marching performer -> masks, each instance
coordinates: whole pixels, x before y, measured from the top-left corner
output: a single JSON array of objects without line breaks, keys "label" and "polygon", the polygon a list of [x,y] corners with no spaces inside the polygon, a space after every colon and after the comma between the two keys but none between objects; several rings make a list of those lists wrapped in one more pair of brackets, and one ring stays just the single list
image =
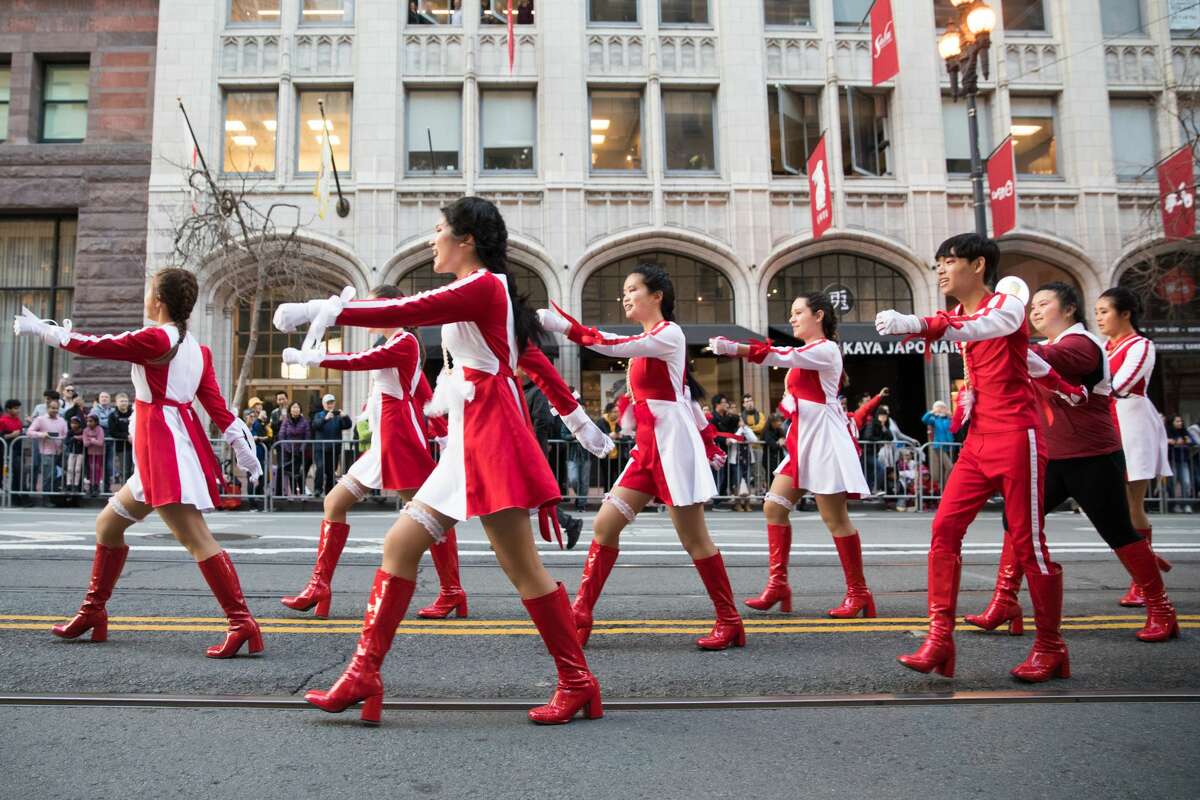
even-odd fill
[{"label": "marching performer", "polygon": [[[315,617],[327,618],[330,612],[332,577],[351,530],[346,521],[348,510],[372,490],[397,491],[406,503],[435,468],[427,443],[424,405],[433,395],[421,370],[421,352],[416,336],[402,328],[373,329],[371,333],[385,337],[383,344],[359,353],[325,353],[318,350],[284,349],[283,363],[350,371],[371,371],[371,391],[366,405],[373,442],[326,496],[315,565],[307,586],[298,595],[281,598],[281,604],[300,612],[315,608]],[[446,618],[452,611],[465,618],[468,612],[467,597],[460,583],[455,532],[452,528],[445,533],[445,540],[430,547],[441,590],[435,603],[417,612],[423,618]],[[398,287],[387,285],[372,290],[371,297],[389,299],[403,296]]]},{"label": "marching performer", "polygon": [[516,290],[507,271],[507,228],[498,210],[490,201],[466,196],[444,208],[431,244],[435,272],[455,274],[454,283],[408,297],[347,302],[339,297],[280,305],[273,319],[276,327],[287,332],[312,322],[380,328],[442,324],[442,340],[454,365],[439,378],[430,413],[449,410],[449,439],[437,465],[384,538],[382,567],[376,572],[360,639],[349,666],[328,691],[308,691],[305,700],[335,714],[361,702],[364,722],[379,723],[383,691],[380,668],[413,594],[419,560],[432,541],[439,542],[456,522],[478,516],[504,570],[519,593],[558,669],[558,687],[550,702],[528,712],[535,724],[568,723],[581,709],[590,719],[602,716],[601,692],[576,638],[567,593],[544,569],[531,535],[529,509],[541,509],[543,519],[559,498],[559,489],[535,439],[513,373],[518,364],[540,382],[568,426],[591,451],[602,456],[612,445],[575,402],[556,405],[571,393],[534,344],[541,329],[536,317]]},{"label": "marching performer", "polygon": [[[1067,381],[1090,387],[1086,401],[1076,407],[1038,385],[1049,412],[1045,429],[1049,459],[1045,479],[1044,508],[1054,509],[1069,497],[1074,498],[1145,594],[1148,620],[1136,637],[1144,641],[1156,642],[1179,636],[1175,612],[1167,596],[1158,564],[1147,540],[1133,530],[1125,490],[1125,471],[1121,443],[1113,424],[1108,363],[1103,341],[1087,330],[1079,297],[1073,287],[1059,281],[1042,285],[1033,297],[1030,319],[1036,331],[1049,339],[1046,343],[1030,347]],[[1022,612],[1017,595],[1024,572],[1016,560],[1010,535],[1005,534],[994,596],[983,614],[965,616],[967,622],[990,631],[1007,621],[1011,635],[1022,633]]]},{"label": "marching performer", "polygon": [[13,323],[17,335],[39,335],[47,343],[80,356],[130,362],[136,397],[133,432],[135,472],[96,519],[97,544],[88,592],[79,611],[70,622],[52,627],[54,635],[74,639],[89,630],[94,643],[107,640],[107,604],[129,552],[123,534],[155,509],[179,542],[188,549],[230,622],[224,643],[207,648],[209,658],[231,658],[248,642],[251,655],[264,650],[260,630],[246,604],[233,562],[215,541],[202,515],[218,503],[222,479],[220,466],[192,403],[198,399],[234,451],[238,465],[253,483],[262,474],[249,428],[228,409],[213,372],[211,351],[186,330],[198,291],[195,275],[183,269],[170,268],[157,272],[148,287],[144,306],[148,327],[115,335],[94,336],[46,323],[26,310]]},{"label": "marching performer", "polygon": [[[1133,526],[1148,542],[1152,537],[1152,526],[1145,512],[1145,498],[1150,482],[1173,474],[1169,462],[1166,435],[1159,413],[1147,394],[1155,363],[1155,348],[1153,342],[1141,335],[1138,326],[1140,303],[1130,290],[1119,286],[1101,293],[1095,307],[1098,328],[1101,335],[1107,337],[1106,349],[1111,376],[1112,409],[1125,457],[1127,498]],[[1119,602],[1123,606],[1135,607],[1146,605],[1145,593],[1135,580]],[[1163,571],[1170,570],[1170,564],[1159,557],[1159,563]]]},{"label": "marching performer", "polygon": [[[701,649],[718,650],[745,645],[745,633],[722,558],[710,536],[704,520],[704,502],[717,494],[710,463],[719,451],[708,423],[697,405],[699,387],[688,388],[686,341],[682,329],[674,321],[675,291],[667,273],[655,264],[638,264],[624,282],[622,301],[627,319],[643,326],[643,333],[625,338],[584,326],[558,309],[538,311],[544,327],[606,356],[629,359],[628,383],[636,425],[636,442],[627,465],[594,519],[594,534],[573,608],[580,643],[586,644],[591,632],[595,605],[618,556],[621,530],[654,498],[667,505],[678,536],[699,573],[715,609],[716,620],[710,634],[695,641]],[[708,442],[700,434],[705,429]]]},{"label": "marching performer", "polygon": [[744,358],[761,365],[788,368],[785,397],[781,405],[792,417],[786,441],[787,456],[775,471],[775,478],[763,502],[767,525],[770,567],[767,585],[759,596],[743,601],[751,608],[768,612],[777,602],[784,613],[792,611],[792,592],[787,579],[792,532],[788,516],[806,489],[814,494],[819,512],[836,545],[846,581],[846,593],[840,605],[827,611],[833,618],[876,617],[876,605],[864,577],[860,536],[848,517],[847,497],[869,494],[848,419],[837,396],[844,371],[841,350],[836,341],[837,318],[832,304],[823,293],[815,292],[795,298],[789,320],[794,336],[805,344],[801,347],[772,347],[768,341],[743,344],[720,337],[710,340],[709,348],[716,354]]}]

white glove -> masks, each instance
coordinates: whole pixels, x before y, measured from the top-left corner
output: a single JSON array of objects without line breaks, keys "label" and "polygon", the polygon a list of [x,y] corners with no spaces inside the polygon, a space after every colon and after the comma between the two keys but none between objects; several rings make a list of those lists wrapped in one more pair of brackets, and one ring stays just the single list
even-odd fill
[{"label": "white glove", "polygon": [[708,348],[714,354],[720,356],[735,356],[739,355],[741,345],[737,342],[724,337],[718,336],[709,339]]},{"label": "white glove", "polygon": [[272,320],[275,328],[283,332],[290,333],[295,331],[300,327],[309,323],[319,314],[327,299],[315,299],[306,302],[292,303],[283,303],[277,307]]},{"label": "white glove", "polygon": [[1082,394],[1070,393],[1059,391],[1054,392],[1057,396],[1073,407],[1080,405],[1086,402],[1088,398],[1088,392],[1086,388],[1081,386],[1080,390]]},{"label": "white glove", "polygon": [[564,334],[568,333],[571,328],[570,323],[555,311],[551,309],[538,309],[537,314],[538,318],[544,329],[550,332]]},{"label": "white glove", "polygon": [[894,310],[890,309],[879,312],[876,316],[875,325],[877,332],[881,335],[903,335],[920,333],[923,329],[923,324],[920,318],[914,315],[902,314]]},{"label": "white glove", "polygon": [[235,418],[223,433],[224,439],[232,447],[237,464],[247,475],[250,481],[257,481],[262,474],[262,467],[256,456],[256,449],[251,431],[242,420]]},{"label": "white glove", "polygon": [[319,365],[325,356],[325,353],[319,350],[303,350],[289,347],[284,349],[282,353],[282,359],[284,364],[295,365],[302,365],[306,367]]},{"label": "white glove", "polygon": [[434,438],[434,442],[438,447],[440,452],[444,452],[447,446],[449,441],[448,436],[438,436]]},{"label": "white glove", "polygon": [[344,308],[355,296],[355,288],[347,285],[338,296],[332,296],[326,300],[317,315],[313,318],[305,339],[302,345],[302,349],[309,350],[317,349],[323,339],[326,329],[334,324]]},{"label": "white glove", "polygon": [[710,456],[709,463],[712,469],[719,470],[725,466],[728,456],[726,452],[722,450],[720,450],[718,445],[718,449],[713,452]]},{"label": "white glove", "polygon": [[22,307],[20,315],[15,316],[13,325],[14,333],[18,336],[39,336],[48,346],[59,347],[64,346],[69,339],[71,327],[70,320],[64,320],[64,325],[60,327],[52,321],[48,322],[42,320],[25,307]]},{"label": "white glove", "polygon": [[786,392],[784,396],[780,402],[779,406],[785,410],[789,416],[795,413],[797,409],[795,397],[790,392]]},{"label": "white glove", "polygon": [[580,404],[575,410],[561,418],[566,426],[576,438],[579,443],[592,454],[598,457],[603,457],[613,450],[615,446],[610,437],[601,431],[591,420],[587,415],[584,407]]}]

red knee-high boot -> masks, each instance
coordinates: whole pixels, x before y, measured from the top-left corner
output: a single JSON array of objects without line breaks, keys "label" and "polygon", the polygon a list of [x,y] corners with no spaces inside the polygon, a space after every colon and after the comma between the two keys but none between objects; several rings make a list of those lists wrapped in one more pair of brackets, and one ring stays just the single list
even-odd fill
[{"label": "red knee-high boot", "polygon": [[559,582],[555,590],[543,596],[522,601],[539,632],[557,668],[558,684],[548,704],[530,709],[527,717],[536,724],[566,724],[582,709],[587,719],[596,719],[603,716],[599,682],[589,669],[575,630],[573,615],[565,588]]},{"label": "red knee-high boot", "polygon": [[1063,595],[1063,576],[1061,566],[1049,564],[1052,574],[1048,575],[1031,572],[1026,575],[1035,617],[1036,635],[1032,648],[1025,661],[1010,672],[1013,676],[1025,682],[1043,682],[1056,677],[1070,678],[1069,656],[1066,645],[1060,633]]},{"label": "red knee-high boot", "polygon": [[854,618],[862,611],[864,618],[873,618],[877,616],[874,599],[866,583],[863,568],[860,536],[857,530],[853,535],[844,537],[834,537],[834,539],[845,576],[847,590],[841,605],[828,611],[829,616],[835,618]]},{"label": "red knee-high boot", "polygon": [[1174,607],[1167,596],[1159,566],[1147,540],[1143,539],[1117,549],[1115,553],[1144,594],[1147,616],[1145,626],[1135,635],[1143,641],[1160,642],[1179,636],[1179,628]]},{"label": "red knee-high boot", "polygon": [[455,530],[451,529],[446,532],[444,542],[431,544],[430,554],[439,578],[440,590],[437,599],[430,605],[417,611],[420,618],[440,619],[448,617],[454,611],[460,619],[468,616],[467,596],[460,583],[459,560]]},{"label": "red knee-high boot", "polygon": [[759,596],[745,599],[744,604],[752,609],[769,612],[776,603],[780,603],[780,610],[785,613],[792,612],[792,591],[788,583],[788,565],[792,536],[791,524],[776,525],[768,524],[767,528],[769,552],[769,572],[767,585]]},{"label": "red knee-high boot", "polygon": [[348,524],[323,519],[322,524],[315,565],[309,582],[299,595],[281,598],[281,604],[298,611],[307,611],[315,606],[315,616],[323,619],[329,616],[332,596],[331,583],[333,575],[347,540],[350,528]]},{"label": "red knee-high boot", "polygon": [[332,713],[340,713],[350,706],[362,702],[361,718],[364,723],[378,725],[381,718],[383,686],[380,674],[380,667],[391,645],[397,628],[405,615],[416,586],[415,582],[388,573],[380,569],[376,571],[367,607],[364,616],[362,631],[351,662],[329,690],[311,690],[305,693],[305,700],[323,710]]},{"label": "red knee-high boot", "polygon": [[52,633],[62,638],[74,639],[90,629],[92,642],[105,642],[107,637],[107,619],[106,604],[121,573],[129,550],[128,546],[110,547],[97,542],[89,586],[84,602],[74,617],[68,623],[52,626]]},{"label": "red knee-high boot", "polygon": [[697,639],[696,644],[703,650],[724,650],[731,646],[744,647],[746,640],[745,628],[734,603],[730,582],[721,554],[718,552],[712,556],[698,560],[694,560],[694,564],[701,577],[716,612],[716,619],[709,635]]},{"label": "red knee-high boot", "polygon": [[928,556],[928,597],[929,629],[926,639],[916,652],[898,657],[898,662],[911,669],[925,673],[935,671],[948,678],[953,678],[955,669],[955,652],[953,634],[955,623],[956,605],[961,573],[961,559],[957,554],[934,551]]},{"label": "red knee-high boot", "polygon": [[260,629],[247,606],[241,588],[236,570],[227,552],[223,551],[198,563],[201,572],[228,619],[229,626],[225,641],[221,644],[207,648],[206,655],[211,658],[232,658],[245,642],[249,642],[249,654],[255,654],[264,650]]},{"label": "red knee-high boot", "polygon": [[994,592],[990,602],[982,614],[964,616],[965,621],[982,629],[990,631],[1007,622],[1010,635],[1021,635],[1023,631],[1023,612],[1019,602],[1018,595],[1023,576],[1023,571],[1016,559],[1010,536],[1006,530],[1004,535],[1001,555]]},{"label": "red knee-high boot", "polygon": [[[1119,605],[1126,607],[1141,607],[1146,605],[1146,599],[1142,589],[1134,580],[1125,595],[1120,598]],[[1160,573],[1169,572],[1172,568],[1172,563],[1154,553],[1155,559]],[[1150,545],[1152,537],[1152,528],[1137,529],[1137,533]]]},{"label": "red knee-high boot", "polygon": [[590,546],[577,594],[572,607],[573,618],[580,647],[586,647],[593,625],[593,610],[607,580],[619,555],[619,549],[601,544],[594,539]]}]

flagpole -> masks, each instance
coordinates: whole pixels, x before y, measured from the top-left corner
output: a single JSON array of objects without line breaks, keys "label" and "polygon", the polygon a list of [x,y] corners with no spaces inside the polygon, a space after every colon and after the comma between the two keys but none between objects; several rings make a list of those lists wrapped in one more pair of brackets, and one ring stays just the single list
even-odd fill
[{"label": "flagpole", "polygon": [[330,133],[326,119],[323,99],[318,99],[318,105],[322,120],[323,138],[324,144],[328,149],[336,187],[339,198],[336,208],[338,216],[344,218],[350,213],[350,202],[343,195],[338,172],[330,138]]},{"label": "flagpole", "polygon": [[206,179],[215,197],[220,195],[220,193],[215,182],[210,173],[204,156],[185,108],[180,97],[177,97],[177,103],[183,115],[189,134],[190,135]]}]

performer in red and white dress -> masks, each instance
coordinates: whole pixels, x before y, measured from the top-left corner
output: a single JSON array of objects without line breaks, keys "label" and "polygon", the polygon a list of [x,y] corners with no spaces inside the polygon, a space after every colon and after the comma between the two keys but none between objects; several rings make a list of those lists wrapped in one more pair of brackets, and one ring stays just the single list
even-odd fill
[{"label": "performer in red and white dress", "polygon": [[128,554],[123,532],[155,510],[193,557],[230,622],[225,642],[206,649],[210,658],[230,658],[248,641],[251,654],[263,651],[260,630],[245,602],[232,560],[214,539],[200,512],[212,510],[219,499],[222,482],[220,466],[192,403],[198,399],[233,449],[239,465],[253,482],[262,474],[249,428],[228,409],[213,372],[211,351],[187,332],[186,325],[198,294],[195,276],[183,269],[166,269],[156,273],[145,296],[145,315],[151,326],[117,335],[92,336],[42,322],[26,310],[13,324],[17,335],[39,335],[48,343],[80,356],[130,362],[136,397],[133,431],[135,471],[122,489],[112,497],[97,519],[97,543],[90,586],[82,607],[69,623],[53,626],[54,635],[73,639],[91,629],[93,641],[105,641],[107,634],[107,604]]},{"label": "performer in red and white dress", "polygon": [[[1173,474],[1168,457],[1168,446],[1162,418],[1147,393],[1155,362],[1155,349],[1153,343],[1138,331],[1139,301],[1130,290],[1119,286],[1101,293],[1095,307],[1098,331],[1107,338],[1106,350],[1112,379],[1113,412],[1125,457],[1126,469],[1126,490],[1133,526],[1142,537],[1148,540],[1152,539],[1152,525],[1145,511],[1145,497],[1151,482]],[[1145,606],[1145,598],[1135,581],[1119,602],[1121,606]]]},{"label": "performer in red and white dress", "polygon": [[787,577],[792,531],[788,517],[805,490],[813,493],[823,521],[834,538],[846,581],[846,592],[840,605],[826,612],[833,618],[876,617],[876,605],[864,577],[860,535],[849,519],[847,498],[869,494],[849,420],[837,396],[843,376],[843,361],[840,347],[835,340],[837,323],[835,308],[824,293],[815,292],[795,298],[789,320],[795,337],[804,342],[803,347],[772,347],[768,341],[743,344],[720,337],[710,340],[710,348],[715,354],[741,357],[766,366],[789,368],[783,405],[792,419],[786,438],[787,456],[775,471],[776,476],[764,500],[769,546],[769,578],[761,595],[743,601],[751,608],[768,612],[778,602],[784,613],[792,611],[792,593]]},{"label": "performer in red and white dress", "polygon": [[594,534],[573,608],[580,641],[585,645],[592,630],[594,607],[617,558],[620,533],[653,498],[667,505],[679,539],[693,560],[717,613],[710,635],[697,639],[699,648],[720,651],[731,646],[745,646],[745,630],[735,605],[723,558],[711,539],[704,518],[704,503],[717,493],[710,464],[714,456],[723,462],[724,454],[715,443],[715,432],[698,407],[700,388],[688,379],[686,341],[682,330],[673,320],[675,293],[667,272],[653,264],[639,264],[625,280],[622,300],[627,319],[643,325],[644,333],[623,338],[581,325],[559,309],[538,312],[546,329],[565,334],[572,341],[607,356],[629,359],[628,380],[636,423],[636,442],[628,463],[594,520]]},{"label": "performer in red and white dress", "polygon": [[[407,502],[433,471],[435,465],[427,444],[424,405],[433,395],[422,372],[420,347],[415,335],[403,329],[387,328],[371,331],[386,338],[382,344],[360,353],[325,353],[319,350],[287,348],[282,354],[284,363],[349,371],[371,371],[371,387],[366,409],[372,437],[371,446],[358,458],[325,499],[316,561],[309,583],[299,595],[281,598],[282,605],[304,612],[315,606],[315,617],[327,618],[332,598],[331,581],[351,528],[346,521],[348,511],[372,490],[396,491]],[[455,532],[452,528],[445,533],[445,541],[432,544],[431,551],[441,588],[437,602],[417,613],[422,617],[443,618],[456,610],[459,617],[467,616],[467,596],[460,583]],[[403,296],[396,286],[384,285],[372,291],[373,298],[395,298]]]},{"label": "performer in red and white dress", "polygon": [[949,478],[933,522],[928,565],[929,634],[914,654],[899,656],[900,664],[921,672],[936,671],[949,678],[954,675],[955,653],[953,637],[961,566],[961,543],[969,525],[995,491],[1002,493],[1014,555],[1028,577],[1037,628],[1036,638],[1028,658],[1011,672],[1016,678],[1033,683],[1069,675],[1068,651],[1060,633],[1062,601],[1062,569],[1051,560],[1044,536],[1043,489],[1047,455],[1029,363],[1029,342],[1023,301],[1012,295],[992,292],[985,285],[985,275],[996,274],[1000,252],[994,241],[974,234],[962,234],[943,242],[936,254],[938,285],[944,295],[956,297],[961,303],[953,312],[922,318],[889,310],[878,313],[875,326],[880,334],[917,335],[931,343],[941,338],[960,343],[969,390],[960,391],[959,404],[970,409],[970,431],[960,457]]},{"label": "performer in red and white dress", "polygon": [[507,229],[497,207],[482,198],[465,197],[444,208],[431,245],[435,272],[455,274],[454,283],[408,297],[344,303],[340,297],[281,305],[274,316],[275,326],[287,332],[316,320],[373,328],[442,324],[442,340],[452,362],[439,378],[429,413],[449,412],[449,437],[439,462],[385,537],[382,568],[376,573],[359,643],[350,665],[330,690],[306,692],[306,700],[329,712],[338,712],[363,701],[362,720],[379,722],[383,689],[379,669],[413,594],[419,561],[423,552],[458,521],[478,516],[508,577],[516,587],[558,668],[558,687],[549,704],[530,710],[529,719],[540,724],[565,724],[580,710],[593,719],[602,715],[599,685],[589,669],[575,635],[567,594],[543,567],[530,531],[529,509],[552,510],[561,493],[537,442],[513,373],[518,364],[538,383],[582,444],[600,455],[613,445],[594,425],[534,343],[541,329],[533,312],[515,292],[507,272]]}]

